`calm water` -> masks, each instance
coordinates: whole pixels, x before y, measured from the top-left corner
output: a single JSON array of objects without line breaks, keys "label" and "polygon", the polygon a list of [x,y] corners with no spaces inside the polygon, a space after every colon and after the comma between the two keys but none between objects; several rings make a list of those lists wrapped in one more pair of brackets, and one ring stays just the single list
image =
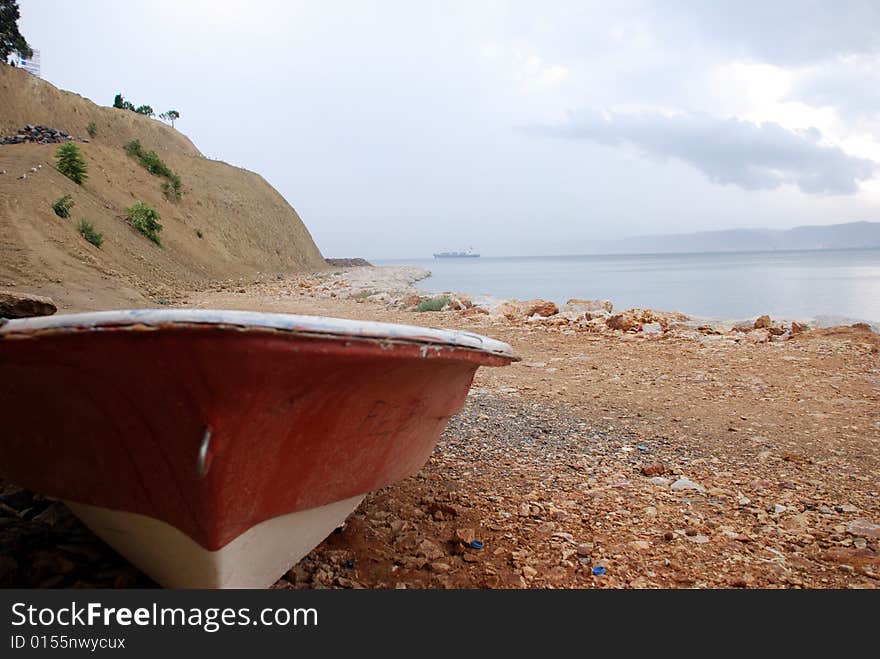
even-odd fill
[{"label": "calm water", "polygon": [[682,311],[693,315],[725,319],[753,317],[764,313],[791,318],[808,318],[830,315],[880,323],[880,249],[849,250],[691,254],[523,257],[456,259],[420,259],[377,261],[377,265],[416,265],[431,270],[432,276],[417,285],[424,290],[433,292],[452,291],[502,298],[543,298],[563,303],[570,298],[609,298],[617,308],[640,307]]}]

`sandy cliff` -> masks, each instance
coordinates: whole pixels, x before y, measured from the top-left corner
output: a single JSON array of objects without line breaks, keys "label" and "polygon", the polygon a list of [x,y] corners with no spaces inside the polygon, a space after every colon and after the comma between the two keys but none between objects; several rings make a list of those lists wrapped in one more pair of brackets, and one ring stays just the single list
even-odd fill
[{"label": "sandy cliff", "polygon": [[[163,123],[128,111],[98,106],[81,96],[61,90],[20,70],[0,65],[0,135],[14,135],[26,124],[42,124],[85,138],[89,122],[97,124],[97,135],[88,143],[78,142],[87,163],[89,179],[80,187],[55,170],[56,144],[20,144],[0,146],[0,193],[0,286],[53,296],[61,310],[154,306],[159,298],[172,298],[178,289],[198,287],[207,281],[327,269],[324,260],[297,212],[259,174],[204,158],[188,138]],[[178,203],[167,200],[160,189],[162,179],[152,175],[122,149],[123,144],[138,138],[146,150],[153,150],[182,178],[183,197]],[[124,208],[140,200],[162,213],[162,249],[128,226]],[[76,230],[78,219],[86,218],[105,236],[101,250],[86,242]],[[50,205],[64,194],[71,194],[75,204],[68,219],[57,218]]]}]

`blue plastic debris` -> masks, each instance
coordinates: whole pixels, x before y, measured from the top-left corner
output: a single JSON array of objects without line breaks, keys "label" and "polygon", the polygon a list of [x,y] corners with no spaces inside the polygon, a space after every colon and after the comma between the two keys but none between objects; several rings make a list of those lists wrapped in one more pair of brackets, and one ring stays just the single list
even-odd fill
[{"label": "blue plastic debris", "polygon": [[484,544],[482,541],[478,540],[474,540],[470,542],[469,546],[474,549],[477,550],[481,550],[484,548]]},{"label": "blue plastic debris", "polygon": [[643,452],[648,450],[648,448],[646,446],[642,445],[638,445],[637,448],[638,450]]},{"label": "blue plastic debris", "polygon": [[592,568],[592,574],[596,576],[600,576],[605,574],[606,572],[606,568],[601,566],[597,566]]}]

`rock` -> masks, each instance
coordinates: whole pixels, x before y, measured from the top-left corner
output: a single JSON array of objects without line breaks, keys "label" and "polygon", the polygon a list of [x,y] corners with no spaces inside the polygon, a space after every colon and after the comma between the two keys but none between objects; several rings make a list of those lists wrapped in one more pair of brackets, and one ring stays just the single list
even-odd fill
[{"label": "rock", "polygon": [[688,537],[689,540],[697,544],[704,544],[710,541],[709,537],[704,535],[697,535],[692,537]]},{"label": "rock", "polygon": [[687,490],[695,490],[701,492],[705,489],[699,484],[692,481],[686,477],[681,477],[672,484],[671,489],[676,491]]},{"label": "rock", "polygon": [[771,508],[773,514],[780,514],[786,511],[787,510],[786,506],[779,504],[775,504],[772,509]]},{"label": "rock", "polygon": [[790,330],[791,335],[799,334],[805,332],[809,330],[809,326],[806,324],[796,322],[792,322]]},{"label": "rock", "polygon": [[641,325],[639,315],[633,312],[638,310],[630,310],[612,316],[606,320],[606,324],[608,328],[625,332],[638,329]]},{"label": "rock", "polygon": [[434,562],[429,564],[430,570],[437,573],[447,573],[451,570],[451,566],[447,563],[441,562]]},{"label": "rock", "polygon": [[527,317],[537,316],[544,317],[549,317],[559,313],[558,307],[554,302],[537,299],[539,300],[533,300],[527,303],[524,308],[524,315]]},{"label": "rock", "polygon": [[847,532],[852,535],[875,539],[880,539],[880,525],[876,524],[864,519],[857,519],[850,522],[847,526]]},{"label": "rock", "polygon": [[755,320],[753,324],[753,329],[766,329],[772,327],[772,322],[771,318],[767,315],[762,315]]},{"label": "rock", "polygon": [[770,336],[768,329],[758,329],[747,332],[743,337],[744,340],[748,342],[757,344],[762,343],[768,343]]},{"label": "rock", "polygon": [[594,549],[593,543],[582,543],[577,546],[577,554],[582,557],[590,557]]},{"label": "rock", "polygon": [[800,513],[789,518],[783,521],[782,526],[789,532],[795,534],[803,534],[809,529],[809,519],[805,513]]},{"label": "rock", "polygon": [[641,467],[640,471],[643,475],[648,476],[658,476],[664,474],[666,471],[666,467],[662,463],[656,462]]},{"label": "rock", "polygon": [[641,328],[641,332],[647,335],[659,335],[663,333],[663,328],[659,323],[655,322],[653,323],[649,323],[643,324]]},{"label": "rock", "polygon": [[537,570],[530,566],[527,565],[522,568],[522,575],[527,579],[533,579],[538,574]]},{"label": "rock", "polygon": [[664,487],[669,485],[671,481],[669,479],[658,476],[650,478],[649,482],[656,486]]},{"label": "rock", "polygon": [[690,320],[690,316],[677,312],[670,312],[645,309],[633,308],[611,316],[607,319],[606,324],[608,328],[623,331],[637,331],[645,325],[652,325],[657,322],[663,330],[673,324]]},{"label": "rock", "polygon": [[630,546],[637,551],[648,551],[651,547],[651,543],[647,541],[641,540],[631,541]]},{"label": "rock", "polygon": [[524,316],[523,310],[519,303],[515,301],[504,301],[497,306],[492,310],[491,315],[496,316],[501,316],[510,321],[522,320]]},{"label": "rock", "polygon": [[404,309],[411,309],[416,307],[421,302],[423,298],[421,296],[414,294],[408,295],[402,298],[400,302],[400,307]]},{"label": "rock", "polygon": [[470,545],[475,539],[475,533],[474,529],[470,528],[460,528],[455,530],[454,538],[456,541],[466,545]]},{"label": "rock", "polygon": [[437,544],[430,540],[426,539],[418,545],[416,552],[416,556],[423,556],[430,561],[443,557],[446,553]]},{"label": "rock", "polygon": [[370,267],[372,264],[362,258],[326,258],[325,260],[328,265],[335,267]]},{"label": "rock", "polygon": [[489,311],[485,308],[476,306],[472,306],[461,311],[461,316],[468,317],[476,316],[481,315],[488,315]]},{"label": "rock", "polygon": [[880,555],[868,549],[863,549],[840,547],[835,547],[824,552],[824,558],[832,562],[848,565],[855,567],[868,566],[880,566]]},{"label": "rock", "polygon": [[580,311],[581,313],[586,312],[604,312],[610,314],[613,309],[613,303],[609,300],[593,300],[572,298],[566,302],[566,306]]},{"label": "rock", "polygon": [[57,311],[56,305],[50,298],[26,293],[6,290],[0,290],[0,318],[21,318],[52,315]]}]

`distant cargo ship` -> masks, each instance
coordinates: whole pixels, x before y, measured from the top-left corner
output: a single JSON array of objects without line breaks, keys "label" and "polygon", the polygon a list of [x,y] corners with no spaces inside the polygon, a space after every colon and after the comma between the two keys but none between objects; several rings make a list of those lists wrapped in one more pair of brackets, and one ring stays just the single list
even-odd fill
[{"label": "distant cargo ship", "polygon": [[480,256],[480,254],[474,252],[472,248],[465,251],[445,251],[433,254],[434,258],[476,258]]}]

